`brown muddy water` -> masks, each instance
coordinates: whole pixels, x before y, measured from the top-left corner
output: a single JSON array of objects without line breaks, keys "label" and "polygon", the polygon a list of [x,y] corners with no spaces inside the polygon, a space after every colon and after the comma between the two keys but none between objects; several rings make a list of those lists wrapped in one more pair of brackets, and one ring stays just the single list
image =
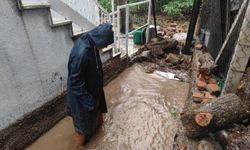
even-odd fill
[{"label": "brown muddy water", "polygon": [[[178,115],[183,106],[188,93],[188,83],[171,80],[169,80],[155,74],[146,74],[140,66],[137,64],[126,70],[110,83],[105,88],[106,97],[109,111],[104,117],[105,118],[103,127],[98,130],[97,133],[85,147],[85,149],[110,150],[144,150],[148,149],[167,150],[171,150],[173,145],[174,137],[178,127],[179,117]],[[67,117],[62,120],[53,128],[26,149],[28,150],[75,150],[73,139],[74,131],[71,118]]]}]

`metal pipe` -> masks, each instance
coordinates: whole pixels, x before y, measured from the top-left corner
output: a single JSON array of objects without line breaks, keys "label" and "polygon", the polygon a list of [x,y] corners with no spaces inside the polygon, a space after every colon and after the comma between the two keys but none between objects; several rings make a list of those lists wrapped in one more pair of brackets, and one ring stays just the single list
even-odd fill
[{"label": "metal pipe", "polygon": [[157,37],[157,27],[155,26],[157,26],[156,22],[156,18],[155,7],[155,1],[153,0],[151,0],[152,4],[152,9],[154,21],[155,31],[155,37]]},{"label": "metal pipe", "polygon": [[126,36],[126,53],[128,56],[128,46],[129,42],[128,44],[129,40],[128,42],[129,28],[129,5],[126,5],[126,17],[125,24],[126,24],[125,28]]},{"label": "metal pipe", "polygon": [[117,11],[116,11],[109,13],[109,15],[113,15],[117,14]]},{"label": "metal pipe", "polygon": [[[111,0],[112,8],[112,23],[114,26],[115,18],[115,12],[114,14],[115,10],[114,5],[114,0]],[[110,13],[110,15],[111,15],[111,14]]]},{"label": "metal pipe", "polygon": [[117,6],[117,39],[118,37],[117,41],[118,39],[117,44],[117,49],[118,51],[117,52],[121,51],[120,50],[120,8],[121,7]]},{"label": "metal pipe", "polygon": [[136,2],[134,3],[121,5],[118,7],[122,8],[126,8],[128,6],[126,5],[130,6],[134,6],[143,4],[148,3],[151,1],[149,0],[144,0],[146,1]]},{"label": "metal pipe", "polygon": [[109,14],[107,10],[104,8],[102,6],[97,0],[94,0],[94,1],[98,7],[100,9],[107,14]]},{"label": "metal pipe", "polygon": [[151,13],[152,3],[150,0],[148,8],[148,13],[147,26],[148,24],[146,31],[146,43],[150,42],[149,41],[149,28],[151,17]]},{"label": "metal pipe", "polygon": [[129,32],[129,34],[133,34],[134,32],[143,28],[149,26],[149,24],[146,24],[142,26]]},{"label": "metal pipe", "polygon": [[201,7],[202,0],[194,0],[192,12],[192,14],[189,27],[187,36],[186,41],[185,48],[184,46],[183,53],[186,54],[191,54],[191,53],[190,49],[192,44],[194,31],[195,29],[196,24],[200,10],[200,5]]},{"label": "metal pipe", "polygon": [[[114,0],[111,0],[112,8],[112,21],[113,29],[114,29],[116,25],[115,22],[115,11]],[[114,55],[115,53],[115,52],[117,48],[117,44],[115,43],[117,43],[116,36],[114,36],[113,51],[112,49]],[[111,14],[108,15],[111,16]]]}]

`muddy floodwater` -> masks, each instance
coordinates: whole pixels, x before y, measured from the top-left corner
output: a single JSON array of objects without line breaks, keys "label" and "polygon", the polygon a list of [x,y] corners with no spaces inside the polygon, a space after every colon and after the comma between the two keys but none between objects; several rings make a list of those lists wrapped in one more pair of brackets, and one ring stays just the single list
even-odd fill
[{"label": "muddy floodwater", "polygon": [[[85,149],[110,150],[144,150],[148,149],[167,150],[171,150],[173,143],[175,134],[178,127],[177,124],[179,121],[179,115],[178,115],[182,108],[188,92],[188,83],[171,80],[166,79],[156,74],[146,74],[139,65],[134,65],[126,70],[105,87],[105,91],[109,112],[104,116],[105,121],[103,127],[98,130],[96,134],[86,146]],[[74,131],[71,118],[67,117],[62,120],[53,128],[26,149],[29,150],[74,150],[74,144],[73,139]]]}]

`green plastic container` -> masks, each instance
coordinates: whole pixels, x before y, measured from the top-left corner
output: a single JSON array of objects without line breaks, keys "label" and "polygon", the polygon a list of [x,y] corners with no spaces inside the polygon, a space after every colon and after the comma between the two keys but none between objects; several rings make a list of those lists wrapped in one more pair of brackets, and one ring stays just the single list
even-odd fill
[{"label": "green plastic container", "polygon": [[146,29],[144,28],[142,29],[140,29],[134,32],[133,34],[133,38],[134,44],[138,45],[142,45],[145,44],[146,39],[145,38],[145,33]]}]

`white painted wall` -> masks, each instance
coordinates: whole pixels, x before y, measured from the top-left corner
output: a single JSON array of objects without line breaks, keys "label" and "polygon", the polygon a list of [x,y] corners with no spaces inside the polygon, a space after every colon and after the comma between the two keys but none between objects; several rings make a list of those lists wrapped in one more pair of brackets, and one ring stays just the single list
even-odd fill
[{"label": "white painted wall", "polygon": [[95,2],[95,0],[61,0],[84,17],[86,18],[92,23],[96,25],[100,24],[99,23],[99,9]]},{"label": "white painted wall", "polygon": [[6,127],[20,118],[25,114],[34,110],[50,100],[61,94],[66,90],[67,70],[67,64],[69,52],[73,45],[73,42],[71,38],[69,26],[65,27],[51,28],[49,25],[48,10],[44,9],[25,10],[21,14],[18,10],[14,0],[1,0],[0,3],[0,69],[0,130]]}]

